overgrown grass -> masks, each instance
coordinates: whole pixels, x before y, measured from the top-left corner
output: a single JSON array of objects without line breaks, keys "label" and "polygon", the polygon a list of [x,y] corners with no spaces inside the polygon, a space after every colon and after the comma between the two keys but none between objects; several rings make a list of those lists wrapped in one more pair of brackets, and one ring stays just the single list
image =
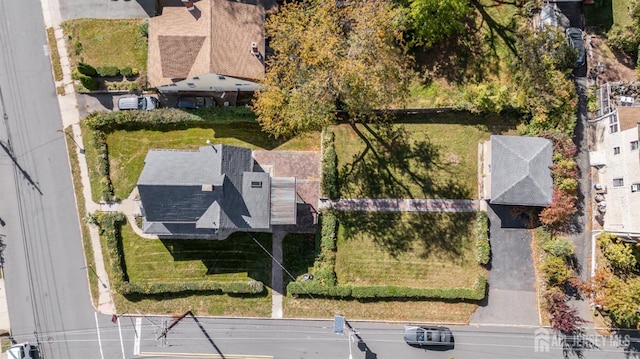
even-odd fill
[{"label": "overgrown grass", "polygon": [[[255,122],[237,122],[226,124],[215,124],[205,127],[182,130],[166,131],[149,130],[133,131],[121,130],[108,134],[107,141],[110,164],[110,174],[114,187],[115,195],[119,198],[127,198],[135,186],[144,166],[144,160],[149,149],[190,149],[194,150],[206,145],[206,139],[217,145],[217,143],[259,149],[313,150],[319,147],[319,135],[312,134],[285,142],[275,140],[260,130],[259,125]],[[96,195],[101,197],[99,193],[92,193]]]},{"label": "overgrown grass", "polygon": [[514,54],[514,36],[518,21],[524,21],[517,16],[519,9],[515,4],[502,3],[498,4],[488,0],[480,0],[472,3],[474,8],[473,16],[469,21],[465,33],[427,50],[417,48],[413,50],[416,61],[417,77],[412,85],[407,107],[414,108],[452,106],[465,106],[465,95],[469,85],[484,82],[491,82],[501,85],[511,81],[510,63],[516,58]]},{"label": "overgrown grass", "polygon": [[372,301],[340,300],[316,298],[312,299],[285,297],[283,303],[284,316],[288,318],[331,318],[335,315],[343,315],[350,319],[391,320],[418,322],[467,323],[478,305],[473,303],[452,303],[429,301],[416,301],[382,300]]},{"label": "overgrown grass", "polygon": [[473,286],[479,274],[487,273],[476,261],[475,234],[474,221],[475,213],[361,213],[339,213],[340,222],[335,270],[340,284],[367,285],[388,285],[424,288],[461,288]]},{"label": "overgrown grass", "polygon": [[101,179],[98,171],[99,165],[99,159],[98,152],[94,145],[93,146],[92,132],[82,120],[79,124],[83,135],[82,139],[83,141],[82,145],[85,151],[85,157],[87,164],[90,180],[92,200],[97,203],[100,203],[102,195],[100,181]]},{"label": "overgrown grass", "polygon": [[[513,129],[513,122],[507,118],[502,119],[497,116],[482,116],[458,111],[433,114],[427,114],[399,120],[409,135],[409,142],[415,144],[421,142],[425,144],[422,149],[426,153],[424,161],[411,162],[410,172],[422,174],[415,177],[396,171],[383,160],[373,159],[366,163],[369,173],[377,175],[386,173],[386,169],[391,169],[399,185],[407,188],[412,198],[468,198],[472,199],[477,197],[477,153],[478,143],[489,139],[490,135],[503,133]],[[336,147],[342,197],[397,197],[398,193],[392,193],[377,187],[399,188],[392,183],[367,184],[372,179],[356,171],[352,171],[355,161],[365,149],[365,143],[350,125],[340,125],[332,127],[336,137]],[[411,159],[412,153],[397,153],[388,157]],[[361,132],[366,134],[361,125],[357,127]],[[347,175],[350,171],[356,175]],[[402,197],[410,197],[405,193]]]},{"label": "overgrown grass", "polygon": [[147,65],[147,39],[140,33],[140,27],[147,20],[143,19],[76,19],[65,21],[61,25],[67,38],[67,48],[72,66],[80,62],[85,62],[95,67],[104,66],[115,66],[119,68],[128,67],[136,68],[142,73],[146,73]]},{"label": "overgrown grass", "polygon": [[55,35],[53,28],[46,28],[47,36],[50,52],[50,57],[52,65],[53,73],[55,81],[63,81],[63,75],[57,43]]},{"label": "overgrown grass", "polygon": [[[64,135],[68,152],[72,174],[72,179],[74,186],[75,196],[79,219],[85,259],[87,266],[95,267],[95,259],[88,226],[84,222],[83,218],[87,213],[83,191],[83,186],[80,172],[78,154],[76,151],[76,145],[69,136]],[[99,294],[98,279],[95,274],[89,268],[87,270],[89,281],[89,285],[93,302],[97,307]],[[66,127],[65,132],[72,134],[72,127]],[[82,134],[86,134],[85,129]],[[83,145],[85,149],[87,147]]]}]

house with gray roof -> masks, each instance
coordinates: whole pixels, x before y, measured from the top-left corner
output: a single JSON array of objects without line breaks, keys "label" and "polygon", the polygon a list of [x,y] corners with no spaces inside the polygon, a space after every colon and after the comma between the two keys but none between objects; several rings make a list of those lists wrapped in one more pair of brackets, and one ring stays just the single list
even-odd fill
[{"label": "house with gray roof", "polygon": [[543,138],[520,136],[507,136],[493,135],[488,142],[482,144],[480,154],[482,174],[481,189],[482,198],[492,204],[526,206],[535,206],[544,207],[549,205],[552,200],[553,184],[550,167],[552,163],[553,145],[551,141]]},{"label": "house with gray roof", "polygon": [[270,173],[255,163],[251,149],[224,145],[208,145],[194,151],[182,150],[150,150],[145,159],[145,164],[137,184],[140,198],[143,221],[143,232],[169,238],[191,238],[224,239],[235,231],[270,231],[273,224],[296,225],[296,181],[294,177],[272,177]]}]

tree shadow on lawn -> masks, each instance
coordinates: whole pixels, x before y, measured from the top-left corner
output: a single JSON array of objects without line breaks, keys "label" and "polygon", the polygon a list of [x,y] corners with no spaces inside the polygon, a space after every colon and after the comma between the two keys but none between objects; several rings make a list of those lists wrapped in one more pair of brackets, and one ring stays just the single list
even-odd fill
[{"label": "tree shadow on lawn", "polygon": [[[470,4],[476,11],[464,21],[465,30],[460,34],[449,37],[434,47],[429,49],[419,48],[413,48],[412,53],[416,60],[417,71],[421,73],[427,71],[431,73],[424,79],[427,84],[435,77],[444,79],[450,83],[462,84],[483,82],[489,77],[498,75],[500,70],[499,41],[502,41],[512,54],[517,55],[514,37],[513,37],[515,25],[514,19],[506,26],[499,23],[486,11],[485,7],[497,6],[518,5],[507,2],[500,1],[498,5],[485,6],[476,0],[471,0]],[[474,15],[478,15],[482,18],[479,24]]]},{"label": "tree shadow on lawn", "polygon": [[474,220],[475,213],[418,213],[408,216],[398,212],[337,212],[338,219],[346,239],[361,235],[369,236],[378,247],[382,248],[390,255],[395,258],[404,253],[418,250],[417,255],[423,258],[429,258],[433,256],[446,260],[457,262],[462,262],[464,258],[463,254],[468,250],[467,241],[470,234],[467,224]]},{"label": "tree shadow on lawn", "polygon": [[[185,261],[201,261],[207,269],[206,275],[242,273],[246,272],[248,277],[261,282],[266,286],[271,286],[271,257],[245,233],[237,233],[224,240],[195,240],[173,239],[159,239],[176,262]],[[259,241],[262,246],[268,250],[271,250],[271,233],[252,233],[252,237]]]},{"label": "tree shadow on lawn", "polygon": [[[365,148],[359,154],[355,155],[351,163],[345,164],[339,171],[339,181],[342,197],[390,198],[448,198],[452,199],[465,198],[470,198],[472,191],[465,186],[448,159],[443,158],[440,148],[427,140],[415,141],[410,139],[410,135],[403,126],[391,126],[383,124],[362,124],[363,132],[356,124],[351,124],[351,128],[365,144]],[[445,182],[439,177],[446,177]]]}]

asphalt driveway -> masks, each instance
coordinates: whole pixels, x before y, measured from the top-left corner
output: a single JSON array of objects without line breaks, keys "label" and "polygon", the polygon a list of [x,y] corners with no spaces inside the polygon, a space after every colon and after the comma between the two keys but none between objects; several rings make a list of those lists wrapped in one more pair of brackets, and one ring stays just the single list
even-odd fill
[{"label": "asphalt driveway", "polygon": [[488,213],[490,222],[491,265],[489,273],[489,289],[487,297],[469,320],[471,324],[517,325],[536,326],[540,324],[534,281],[535,279],[531,243],[532,238],[528,230],[524,228],[524,220],[512,217],[509,206],[489,206]]}]

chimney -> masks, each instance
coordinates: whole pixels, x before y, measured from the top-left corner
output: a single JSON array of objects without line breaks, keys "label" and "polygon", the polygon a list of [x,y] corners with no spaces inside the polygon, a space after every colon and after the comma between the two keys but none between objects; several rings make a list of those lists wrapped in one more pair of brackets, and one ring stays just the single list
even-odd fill
[{"label": "chimney", "polygon": [[251,47],[251,51],[250,49],[251,54],[255,56],[259,56],[260,54],[257,43],[256,42],[252,42]]}]

